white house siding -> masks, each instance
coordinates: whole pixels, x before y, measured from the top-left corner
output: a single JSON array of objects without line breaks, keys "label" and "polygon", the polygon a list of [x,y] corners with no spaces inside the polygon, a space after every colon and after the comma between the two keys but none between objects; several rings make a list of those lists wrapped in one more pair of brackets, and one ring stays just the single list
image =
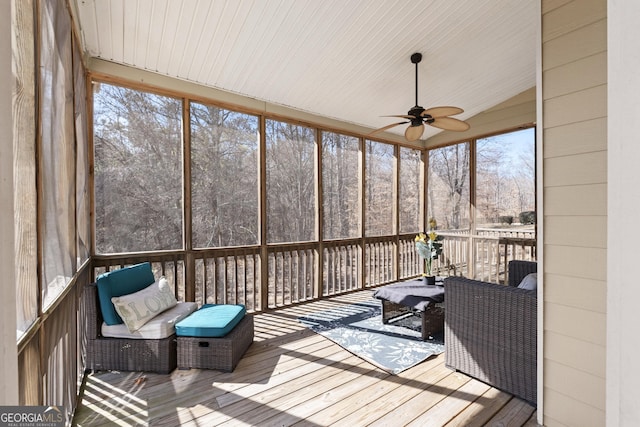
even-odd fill
[{"label": "white house siding", "polygon": [[608,158],[608,221],[607,318],[607,426],[631,427],[640,425],[640,365],[637,358],[640,353],[640,323],[638,319],[640,295],[640,287],[635,273],[638,262],[640,234],[637,215],[640,210],[640,166],[640,145],[638,141],[640,133],[640,73],[640,51],[638,47],[640,32],[638,21],[640,14],[640,1],[608,0]]},{"label": "white house siding", "polygon": [[542,0],[542,77],[544,217],[544,337],[543,418],[545,426],[603,426],[605,422],[607,257],[607,0]]}]

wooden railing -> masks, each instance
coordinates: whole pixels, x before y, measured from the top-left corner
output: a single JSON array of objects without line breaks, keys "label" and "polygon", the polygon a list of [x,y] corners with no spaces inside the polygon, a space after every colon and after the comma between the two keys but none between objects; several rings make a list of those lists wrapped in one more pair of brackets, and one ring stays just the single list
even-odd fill
[{"label": "wooden railing", "polygon": [[[423,273],[424,263],[415,250],[414,234],[386,236],[318,242],[308,242],[248,247],[93,256],[93,278],[102,273],[136,263],[150,261],[156,277],[165,276],[174,286],[176,297],[180,300],[193,300],[199,304],[244,304],[248,311],[255,312],[377,286],[418,276]],[[442,231],[443,253],[433,264],[434,272],[441,276],[463,276],[496,283],[505,283],[508,276],[507,265],[511,259],[535,260],[535,239],[523,237],[505,237],[485,235],[473,235]]]},{"label": "wooden railing", "polygon": [[268,246],[268,269],[267,306],[271,308],[284,306],[317,298],[314,288],[316,277],[318,245],[314,243],[292,244],[273,246]]},{"label": "wooden railing", "polygon": [[443,245],[443,253],[440,259],[434,263],[437,275],[449,276],[453,275],[469,277],[479,280],[497,283],[506,283],[508,276],[507,268],[509,260],[536,260],[535,254],[536,242],[535,238],[516,237],[499,237],[500,232],[491,236],[485,231],[484,235],[464,235],[457,233],[440,232],[444,236]]},{"label": "wooden railing", "polygon": [[201,304],[244,304],[249,311],[259,310],[261,298],[260,276],[261,272],[259,247],[245,247],[243,248],[213,249],[198,251],[194,253],[195,301]]},{"label": "wooden railing", "polygon": [[501,229],[489,228],[477,228],[475,233],[479,236],[488,237],[496,237],[519,238],[531,239],[535,238],[535,231],[532,229],[511,229],[505,228]]},{"label": "wooden railing", "polygon": [[342,240],[325,242],[323,247],[322,292],[322,296],[331,296],[350,291],[361,289],[361,278],[363,269],[361,243],[361,239],[354,239],[352,240]]},{"label": "wooden railing", "polygon": [[376,286],[394,281],[395,275],[394,269],[396,249],[396,237],[383,236],[379,237],[370,237],[365,240],[365,260],[364,264],[365,272],[365,287],[371,287]]},{"label": "wooden railing", "polygon": [[409,235],[403,235],[399,236],[398,245],[398,278],[399,280],[412,278],[420,275],[423,273],[424,263],[416,251],[415,242],[415,234],[411,234]]}]

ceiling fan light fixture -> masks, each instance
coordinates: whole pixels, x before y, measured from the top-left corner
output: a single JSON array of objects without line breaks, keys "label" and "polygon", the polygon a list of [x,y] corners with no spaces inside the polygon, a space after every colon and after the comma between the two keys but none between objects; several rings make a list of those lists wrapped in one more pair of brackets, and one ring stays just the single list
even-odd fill
[{"label": "ceiling fan light fixture", "polygon": [[424,123],[440,129],[452,131],[465,131],[470,128],[469,124],[461,120],[449,117],[464,112],[462,108],[449,106],[434,107],[426,109],[418,105],[418,64],[422,59],[422,54],[417,52],[411,55],[410,60],[416,66],[415,71],[415,99],[416,101],[415,106],[410,109],[406,115],[395,115],[387,117],[399,117],[407,119],[409,121],[398,122],[375,130],[369,135],[386,130],[399,125],[410,123],[405,132],[405,138],[410,142],[418,140],[422,135],[424,131]]}]

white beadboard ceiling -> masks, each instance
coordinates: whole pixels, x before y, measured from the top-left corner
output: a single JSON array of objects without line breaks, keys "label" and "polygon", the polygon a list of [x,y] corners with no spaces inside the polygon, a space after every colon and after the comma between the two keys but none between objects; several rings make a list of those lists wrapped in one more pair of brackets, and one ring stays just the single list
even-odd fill
[{"label": "white beadboard ceiling", "polygon": [[[449,104],[466,110],[456,117],[464,120],[535,86],[537,2],[533,0],[100,0],[71,0],[84,50],[87,55],[193,82],[291,108],[372,128],[381,127],[398,120],[382,115],[405,114],[415,103],[415,67],[410,61],[411,53],[420,52],[424,55],[419,67],[419,105],[426,108]],[[438,133],[438,129],[428,126],[423,139]],[[403,134],[406,126],[397,126],[392,132]]]}]

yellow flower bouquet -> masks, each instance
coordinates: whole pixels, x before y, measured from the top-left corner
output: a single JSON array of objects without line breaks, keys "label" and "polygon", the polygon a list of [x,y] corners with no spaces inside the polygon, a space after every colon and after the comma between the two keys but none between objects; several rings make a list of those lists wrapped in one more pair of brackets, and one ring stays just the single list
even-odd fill
[{"label": "yellow flower bouquet", "polygon": [[438,235],[435,230],[437,226],[436,220],[432,218],[429,222],[430,229],[427,233],[421,232],[415,237],[415,243],[418,254],[424,259],[425,265],[425,271],[424,275],[428,277],[432,277],[432,262],[437,259],[442,252],[442,245],[441,240],[443,240],[443,236]]}]

